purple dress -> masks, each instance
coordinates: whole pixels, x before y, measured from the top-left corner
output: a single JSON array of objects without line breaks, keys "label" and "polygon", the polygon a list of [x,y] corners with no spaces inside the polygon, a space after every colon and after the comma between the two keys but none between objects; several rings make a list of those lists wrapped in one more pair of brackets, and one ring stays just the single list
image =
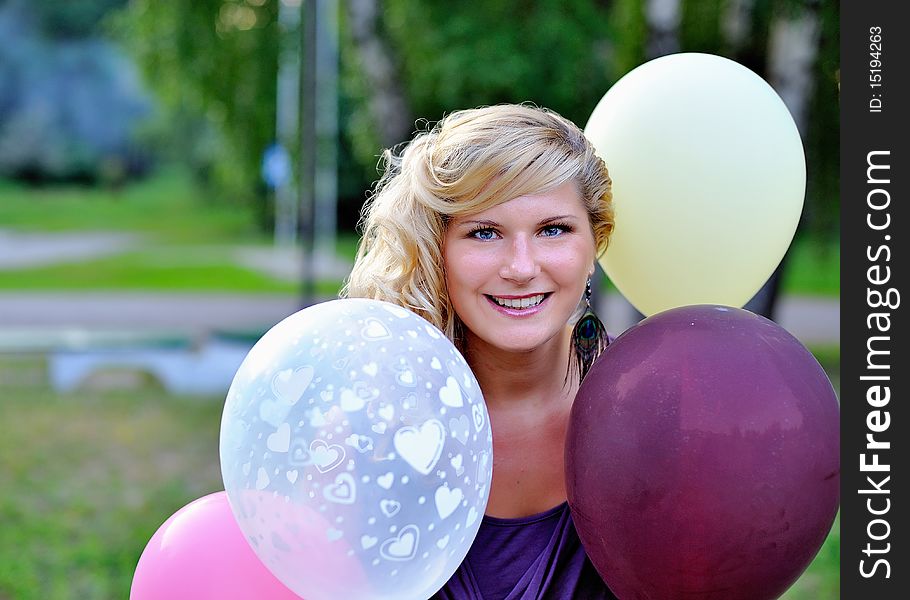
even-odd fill
[{"label": "purple dress", "polygon": [[575,529],[567,502],[544,512],[524,518],[510,519],[485,516],[466,558],[448,582],[433,598],[441,600],[615,600],[586,555]]}]

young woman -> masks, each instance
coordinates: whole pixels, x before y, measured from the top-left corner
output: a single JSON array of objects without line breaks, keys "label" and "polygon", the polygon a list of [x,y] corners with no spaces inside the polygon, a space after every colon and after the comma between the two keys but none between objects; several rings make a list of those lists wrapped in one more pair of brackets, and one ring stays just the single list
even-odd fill
[{"label": "young woman", "polygon": [[606,167],[577,126],[551,111],[523,105],[504,105],[455,112],[411,141],[400,154],[385,152],[385,172],[363,212],[364,236],[344,295],[385,300],[409,308],[444,331],[466,357],[480,385],[489,411],[493,434],[494,462],[490,497],[483,523],[464,563],[436,597],[444,599],[463,599],[613,598],[581,548],[566,502],[564,448],[569,413],[582,375],[606,343],[606,332],[589,308],[590,282],[597,257],[606,249],[613,226],[610,181]]}]

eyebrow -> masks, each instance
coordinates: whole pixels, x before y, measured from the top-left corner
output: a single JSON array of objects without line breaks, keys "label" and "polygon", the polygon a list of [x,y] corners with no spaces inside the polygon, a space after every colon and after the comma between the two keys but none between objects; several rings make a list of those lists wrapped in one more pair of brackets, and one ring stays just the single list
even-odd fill
[{"label": "eyebrow", "polygon": [[[479,225],[491,227],[497,227],[501,225],[495,221],[487,220],[466,220],[460,222],[458,226],[475,225]],[[555,216],[549,217],[540,221],[537,225],[542,226],[555,221],[573,220],[577,218],[575,215],[559,215]]]}]

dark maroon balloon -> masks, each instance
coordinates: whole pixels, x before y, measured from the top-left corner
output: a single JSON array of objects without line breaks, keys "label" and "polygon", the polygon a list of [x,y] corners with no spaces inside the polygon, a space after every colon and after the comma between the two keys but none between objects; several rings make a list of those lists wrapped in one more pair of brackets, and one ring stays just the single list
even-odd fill
[{"label": "dark maroon balloon", "polygon": [[690,306],[665,311],[640,322],[616,339],[591,369],[577,395],[570,418],[566,447],[567,498],[581,541],[602,578],[620,600],[764,600],[778,597],[798,578],[820,548],[834,520],[839,502],[839,406],[829,379],[811,353],[787,331],[770,321],[745,310],[716,306]]}]

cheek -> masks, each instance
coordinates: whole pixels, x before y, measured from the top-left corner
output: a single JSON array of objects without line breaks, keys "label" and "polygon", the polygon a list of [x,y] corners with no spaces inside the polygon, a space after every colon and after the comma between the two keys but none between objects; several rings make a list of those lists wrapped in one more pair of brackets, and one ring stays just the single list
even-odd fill
[{"label": "cheek", "polygon": [[458,291],[461,285],[463,285],[462,281],[464,274],[463,258],[459,253],[457,248],[448,248],[443,257],[443,265],[445,280],[449,290],[450,295]]},{"label": "cheek", "polygon": [[457,312],[464,304],[464,300],[473,293],[478,284],[477,270],[474,263],[474,258],[470,252],[466,252],[462,245],[456,242],[446,246],[443,257],[444,276],[450,301]]},{"label": "cheek", "polygon": [[456,242],[449,246],[443,256],[444,266],[447,282],[452,286],[462,286],[466,287],[479,286],[488,279],[491,273],[498,272],[498,264],[493,252],[488,249],[478,248],[471,244],[460,244]]},{"label": "cheek", "polygon": [[551,264],[554,272],[563,280],[585,280],[590,272],[594,259],[594,253],[587,243],[570,244],[563,248],[557,253],[553,254]]}]

